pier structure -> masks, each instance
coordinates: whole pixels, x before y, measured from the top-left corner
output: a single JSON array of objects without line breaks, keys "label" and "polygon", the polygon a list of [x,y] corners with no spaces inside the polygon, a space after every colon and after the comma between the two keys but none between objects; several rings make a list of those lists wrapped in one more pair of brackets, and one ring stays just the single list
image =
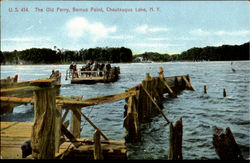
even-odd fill
[{"label": "pier structure", "polygon": [[[31,140],[32,148],[31,157],[37,159],[53,159],[57,158],[62,159],[80,158],[87,159],[127,159],[126,152],[126,142],[140,142],[140,124],[151,118],[156,112],[161,114],[166,121],[167,124],[171,124],[173,133],[171,133],[171,141],[177,139],[174,137],[182,137],[174,128],[172,123],[162,111],[163,107],[163,94],[167,93],[174,98],[177,98],[178,93],[185,89],[194,90],[190,83],[189,75],[176,76],[172,77],[164,77],[163,69],[160,68],[159,76],[155,77],[151,77],[149,73],[146,74],[146,78],[138,85],[122,93],[86,99],[79,97],[75,97],[57,96],[55,84],[56,79],[45,79],[30,81],[28,86],[23,87],[18,84],[5,89],[1,89],[1,94],[0,99],[1,103],[18,105],[28,103],[34,103],[34,122],[30,123],[20,122],[1,122],[1,158],[21,158],[21,142]],[[81,109],[87,106],[97,105],[103,103],[115,101],[125,99],[127,103],[124,107],[125,108],[124,117],[124,127],[126,131],[125,140],[112,140],[108,138],[107,133],[103,133],[88,117],[81,112]],[[95,130],[93,134],[93,138],[80,138],[81,128],[81,120],[84,118]],[[170,152],[172,157],[182,158],[178,145],[171,143]],[[19,94],[25,91],[32,92],[34,96],[23,97]],[[64,121],[70,110],[72,113],[72,118],[70,126],[68,121]],[[182,126],[182,120],[180,120],[181,125],[176,126]],[[176,127],[180,129],[181,131],[183,127]],[[182,144],[180,142],[176,144]]]}]

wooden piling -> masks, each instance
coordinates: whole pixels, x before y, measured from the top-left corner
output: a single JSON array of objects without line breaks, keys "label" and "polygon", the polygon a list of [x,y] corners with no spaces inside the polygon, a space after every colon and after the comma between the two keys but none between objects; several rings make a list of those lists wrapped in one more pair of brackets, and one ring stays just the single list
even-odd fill
[{"label": "wooden piling", "polygon": [[[142,114],[145,119],[144,120],[146,119],[150,119],[152,111],[152,102],[149,97],[149,96],[144,93],[142,94],[144,94],[143,101],[141,101],[143,110],[142,109]],[[152,81],[151,77],[149,73],[146,73],[146,77],[142,82],[142,87],[148,92],[151,97],[152,95]]]},{"label": "wooden piling", "polygon": [[34,114],[35,118],[33,127],[31,141],[32,139],[32,157],[36,159],[53,159],[55,155],[55,148],[56,150],[55,143],[55,125],[56,119],[55,121],[56,109],[56,90],[53,88],[47,88],[35,91],[34,92],[34,110],[35,108]]},{"label": "wooden piling", "polygon": [[125,138],[126,142],[139,142],[141,139],[139,129],[139,122],[137,110],[137,107],[135,99],[137,97],[133,96],[130,96],[128,100],[128,104],[127,115],[124,120],[124,126],[126,130]]},{"label": "wooden piling", "polygon": [[152,91],[152,95],[156,100],[157,105],[162,109],[163,109],[163,85],[159,77],[155,77],[151,79],[153,79],[152,87],[153,85]]},{"label": "wooden piling", "polygon": [[100,138],[100,133],[97,129],[94,134],[94,139],[93,137],[94,143],[94,160],[103,160],[103,154]]},{"label": "wooden piling", "polygon": [[223,97],[226,97],[226,89],[224,87],[223,92]]},{"label": "wooden piling", "polygon": [[207,88],[205,84],[204,87],[204,94],[207,94]]},{"label": "wooden piling", "polygon": [[182,139],[183,131],[182,118],[176,122],[175,126],[174,127],[172,121],[170,124],[170,131],[169,148],[169,152],[168,159],[171,160],[182,160]]},{"label": "wooden piling", "polygon": [[[230,128],[228,127],[227,126],[225,134],[219,131],[215,131],[215,132],[213,136],[213,144],[215,148],[216,152],[217,153],[221,160],[244,160],[243,156],[242,155],[238,145],[235,140]],[[215,128],[217,128],[216,126]]]}]

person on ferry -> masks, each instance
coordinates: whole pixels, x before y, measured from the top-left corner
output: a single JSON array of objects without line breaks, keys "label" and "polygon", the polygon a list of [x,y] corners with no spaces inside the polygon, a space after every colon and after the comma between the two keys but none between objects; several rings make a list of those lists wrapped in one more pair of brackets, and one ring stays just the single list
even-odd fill
[{"label": "person on ferry", "polygon": [[73,66],[73,77],[75,77],[79,78],[78,72],[77,69],[77,65],[75,63]]},{"label": "person on ferry", "polygon": [[61,74],[58,69],[55,73],[56,83],[56,85],[61,85]]},{"label": "person on ferry", "polygon": [[102,63],[99,65],[99,69],[100,73],[99,71],[99,76],[103,76],[103,72],[102,72],[104,69],[105,65],[106,64]]},{"label": "person on ferry", "polygon": [[73,76],[73,74],[74,62],[72,62],[69,67],[69,76]]},{"label": "person on ferry", "polygon": [[[94,61],[93,67],[92,67],[91,71],[97,71],[98,69],[98,65],[99,65],[97,61]],[[98,74],[95,72],[91,74],[94,76],[96,76]]]},{"label": "person on ferry", "polygon": [[51,75],[50,74],[50,78],[54,78],[56,76],[55,71],[53,68]]},{"label": "person on ferry", "polygon": [[110,72],[111,68],[111,66],[109,62],[107,60],[107,63],[105,65],[105,72],[106,70],[105,74],[107,80],[109,77]]}]

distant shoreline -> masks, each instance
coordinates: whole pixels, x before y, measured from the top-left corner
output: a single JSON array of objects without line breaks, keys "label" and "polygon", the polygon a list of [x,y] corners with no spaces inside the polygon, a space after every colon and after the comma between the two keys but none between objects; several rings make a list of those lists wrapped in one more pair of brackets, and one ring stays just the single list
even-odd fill
[{"label": "distant shoreline", "polygon": [[[198,62],[243,62],[250,61],[250,59],[248,60],[234,60],[228,61],[230,60],[225,60],[209,61],[188,61],[190,60],[182,61],[172,61],[160,62],[162,61],[156,62],[158,61],[154,62],[138,62],[122,63],[111,63],[111,65],[114,64],[144,64],[149,63],[147,64],[162,63],[173,63],[177,62],[175,63],[180,62],[195,62],[193,63]],[[21,65],[27,66],[42,65],[70,65],[70,63],[66,64],[64,63],[60,64],[50,63],[46,64],[42,63],[41,64],[37,63],[39,64],[4,64],[6,65],[1,64],[0,66],[23,66]],[[77,63],[77,65],[81,65],[86,63]]]}]

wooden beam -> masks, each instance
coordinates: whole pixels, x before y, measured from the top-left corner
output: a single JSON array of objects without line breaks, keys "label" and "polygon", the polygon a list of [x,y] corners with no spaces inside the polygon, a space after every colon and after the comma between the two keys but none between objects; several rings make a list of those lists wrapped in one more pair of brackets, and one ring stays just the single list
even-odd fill
[{"label": "wooden beam", "polygon": [[81,147],[81,142],[78,142],[76,138],[75,139],[74,135],[71,135],[73,134],[69,131],[67,129],[63,124],[61,127],[61,131],[70,141],[77,149],[80,145]]},{"label": "wooden beam", "polygon": [[182,77],[182,78],[186,84],[187,88],[190,90],[194,91],[194,89],[191,85],[190,83],[185,76],[184,74]]},{"label": "wooden beam", "polygon": [[[69,98],[63,98],[61,95],[60,97],[56,99],[56,104],[60,104],[64,106],[61,107],[65,107],[73,105],[77,105],[82,107],[96,105],[103,103],[111,102],[119,100],[132,96],[136,94],[136,91],[129,91],[127,92],[104,96],[96,97],[82,100],[78,100]],[[20,97],[16,97],[0,96],[0,100],[1,102],[26,103],[34,102],[34,100],[32,97],[28,98]],[[29,86],[26,88],[30,88],[33,92],[34,88],[36,89],[34,90],[42,90],[38,87],[32,87]],[[21,92],[23,91],[22,88],[15,88],[17,89]]]},{"label": "wooden beam", "polygon": [[33,98],[25,97],[16,97],[4,96],[0,96],[0,101],[2,102],[17,103],[29,103],[34,102]]},{"label": "wooden beam", "polygon": [[111,102],[123,99],[128,97],[131,96],[135,95],[137,93],[134,91],[128,91],[130,92],[125,92],[123,93],[110,95],[97,97],[86,99],[81,100],[67,99],[61,99],[56,101],[58,105],[59,104],[62,104],[63,106],[72,105],[78,105],[83,107],[97,105],[103,103]]},{"label": "wooden beam", "polygon": [[170,122],[160,108],[154,100],[147,91],[144,87],[142,87],[145,92],[149,97],[153,103],[154,103],[156,107],[162,115],[167,122],[167,123],[171,123]]},{"label": "wooden beam", "polygon": [[1,89],[2,89],[5,88],[3,89],[9,88],[20,87],[29,86],[30,85],[30,81],[20,81],[22,82],[7,84],[1,84]]},{"label": "wooden beam", "polygon": [[33,91],[40,90],[41,88],[34,86],[26,86],[22,87],[12,88],[0,89],[0,95],[3,96],[16,96],[27,97],[27,93],[29,98],[30,96],[31,98]]},{"label": "wooden beam", "polygon": [[83,117],[97,130],[99,131],[102,136],[103,136],[105,140],[109,140],[103,133],[94,123],[90,121],[88,117],[86,116],[81,112],[80,112]]},{"label": "wooden beam", "polygon": [[177,96],[170,87],[166,81],[165,78],[160,78],[161,80],[164,84],[171,96],[177,98]]},{"label": "wooden beam", "polygon": [[51,87],[55,85],[56,83],[56,79],[55,78],[51,78],[51,79],[46,78],[44,79],[40,79],[32,81],[30,81],[30,86],[46,87]]}]

